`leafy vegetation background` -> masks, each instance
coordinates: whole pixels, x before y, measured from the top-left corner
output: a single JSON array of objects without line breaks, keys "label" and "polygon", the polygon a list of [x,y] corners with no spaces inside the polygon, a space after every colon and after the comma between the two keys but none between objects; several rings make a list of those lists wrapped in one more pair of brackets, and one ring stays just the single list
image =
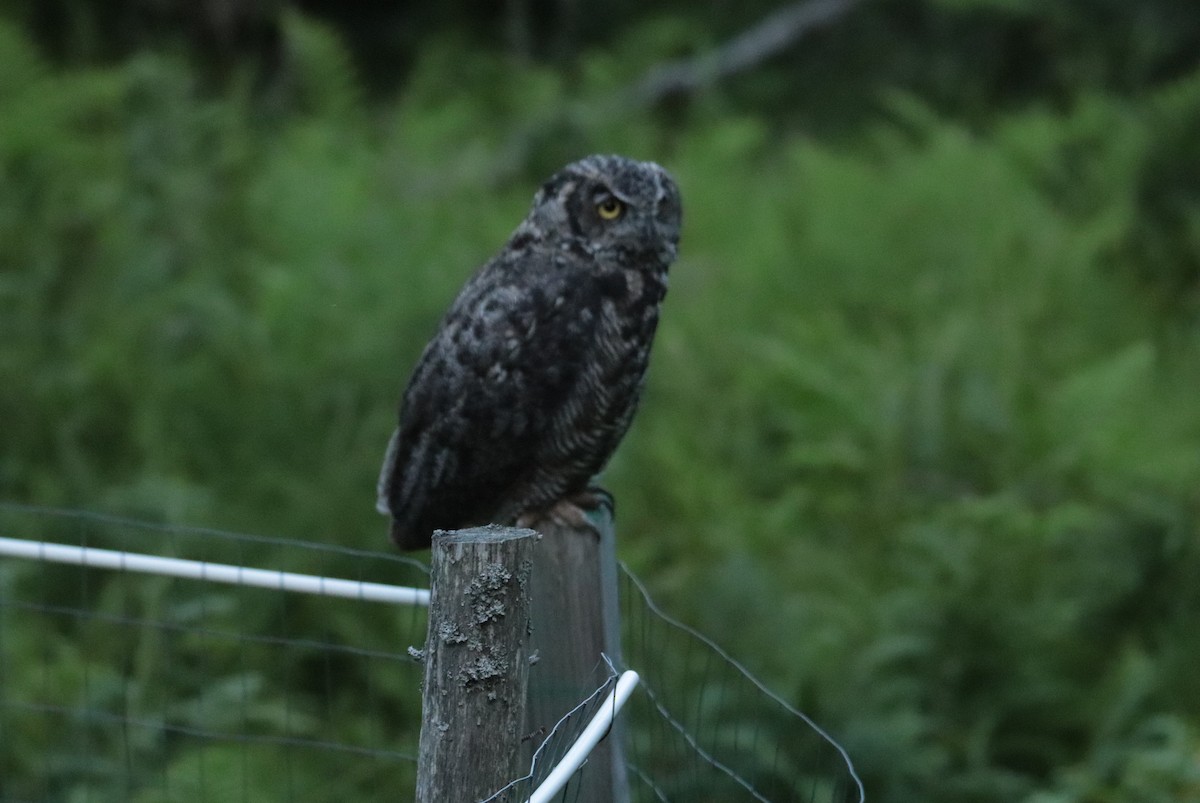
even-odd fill
[{"label": "leafy vegetation background", "polygon": [[[657,63],[708,51],[774,8],[770,2],[712,3],[441,3],[434,9],[251,4],[224,18],[204,4],[0,2],[0,498],[379,549],[386,530],[373,508],[373,483],[406,373],[457,287],[521,219],[537,182],[569,158],[609,150],[665,163],[683,186],[687,222],[641,415],[606,475],[619,503],[620,553],[678,616],[713,637],[845,742],[875,801],[1200,801],[1200,8],[1187,0],[1039,2],[1035,0],[880,0],[860,5],[776,58],[732,78],[643,108],[621,103],[621,92]],[[46,771],[31,734],[8,734],[7,777]],[[86,782],[66,772],[34,787],[85,800]],[[373,712],[348,708],[347,727]]]}]

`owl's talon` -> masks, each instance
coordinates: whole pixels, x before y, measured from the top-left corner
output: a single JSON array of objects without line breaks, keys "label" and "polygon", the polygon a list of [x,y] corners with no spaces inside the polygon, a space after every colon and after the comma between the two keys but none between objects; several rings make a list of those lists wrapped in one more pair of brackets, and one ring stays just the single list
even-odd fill
[{"label": "owl's talon", "polygon": [[[592,521],[588,514],[602,507],[608,508],[611,516],[612,496],[602,489],[589,488],[588,490],[561,500],[546,510],[530,512],[520,515],[515,522],[515,526],[541,531],[541,525],[550,524],[559,528],[579,531],[583,530],[592,533],[598,540],[601,536],[601,532],[597,524]],[[592,491],[600,491],[593,495]]]},{"label": "owl's talon", "polygon": [[605,489],[597,485],[591,485],[584,491],[569,498],[573,503],[587,512],[592,512],[604,509],[610,518],[615,515],[615,499],[612,494]]}]

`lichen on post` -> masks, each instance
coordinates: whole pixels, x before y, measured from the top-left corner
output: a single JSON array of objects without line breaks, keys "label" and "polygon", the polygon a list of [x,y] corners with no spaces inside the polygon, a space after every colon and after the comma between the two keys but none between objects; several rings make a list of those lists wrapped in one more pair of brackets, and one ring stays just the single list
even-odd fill
[{"label": "lichen on post", "polygon": [[491,526],[435,533],[432,546],[430,621],[424,654],[423,722],[420,736],[416,801],[423,803],[482,800],[524,773],[518,746],[525,717],[529,666],[530,576],[535,540],[540,537],[533,530]]}]

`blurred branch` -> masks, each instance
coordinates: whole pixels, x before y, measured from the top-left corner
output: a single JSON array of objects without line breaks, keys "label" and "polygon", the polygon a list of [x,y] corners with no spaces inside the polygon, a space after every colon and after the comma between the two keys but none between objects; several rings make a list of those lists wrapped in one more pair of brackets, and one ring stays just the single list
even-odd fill
[{"label": "blurred branch", "polygon": [[806,0],[781,7],[718,47],[692,58],[663,62],[649,69],[640,79],[600,101],[551,110],[545,116],[514,132],[498,161],[494,176],[499,182],[524,168],[529,157],[547,138],[560,136],[564,130],[586,129],[590,120],[619,118],[637,109],[654,106],[670,98],[689,95],[708,88],[720,80],[754,68],[791,47],[808,33],[837,21],[859,4],[860,0]]},{"label": "blurred branch", "polygon": [[692,58],[669,62],[655,66],[630,88],[621,94],[622,105],[638,107],[654,105],[671,96],[692,93],[712,85],[719,80],[755,67],[792,46],[802,37],[813,30],[836,21],[857,5],[858,0],[807,0],[780,8],[714,50]]}]

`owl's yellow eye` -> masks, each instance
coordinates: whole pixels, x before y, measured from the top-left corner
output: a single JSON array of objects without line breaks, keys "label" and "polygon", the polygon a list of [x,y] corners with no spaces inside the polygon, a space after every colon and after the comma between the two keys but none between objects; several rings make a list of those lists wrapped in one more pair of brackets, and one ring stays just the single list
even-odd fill
[{"label": "owl's yellow eye", "polygon": [[602,219],[611,221],[619,218],[625,212],[625,205],[619,200],[611,196],[607,196],[599,201],[596,206],[597,212]]}]

